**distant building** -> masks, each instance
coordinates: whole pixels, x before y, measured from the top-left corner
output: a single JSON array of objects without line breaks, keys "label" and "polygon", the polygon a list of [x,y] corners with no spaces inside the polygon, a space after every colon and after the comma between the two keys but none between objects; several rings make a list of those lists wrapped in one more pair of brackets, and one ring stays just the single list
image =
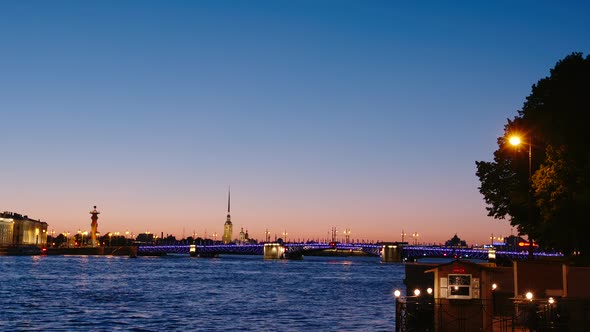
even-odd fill
[{"label": "distant building", "polygon": [[232,242],[233,232],[233,227],[230,214],[230,193],[228,190],[228,212],[226,221],[224,225],[224,231],[223,235],[222,240],[224,244],[228,244]]},{"label": "distant building", "polygon": [[30,245],[45,246],[47,242],[47,223],[39,220],[35,220],[28,218],[28,216],[10,212],[2,212],[0,215],[0,246],[7,246]]},{"label": "distant building", "polygon": [[137,242],[145,244],[153,244],[154,242],[154,234],[145,232],[147,233],[141,233],[137,235],[136,240]]},{"label": "distant building", "polygon": [[523,251],[528,250],[529,245],[528,241],[519,236],[510,235],[504,239],[505,246],[505,250],[512,251]]},{"label": "distant building", "polygon": [[466,241],[462,240],[455,234],[451,239],[445,242],[445,246],[450,247],[467,247],[467,245]]},{"label": "distant building", "polygon": [[244,244],[246,241],[246,239],[243,227],[242,227],[238,237],[238,243],[240,244]]}]

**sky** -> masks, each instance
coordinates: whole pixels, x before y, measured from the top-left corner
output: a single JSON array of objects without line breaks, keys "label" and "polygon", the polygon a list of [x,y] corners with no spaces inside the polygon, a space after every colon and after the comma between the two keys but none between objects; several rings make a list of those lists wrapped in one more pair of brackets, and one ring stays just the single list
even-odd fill
[{"label": "sky", "polygon": [[0,121],[1,127],[0,210],[17,212],[47,222],[56,233],[90,229],[90,211],[95,204],[100,211],[99,232],[168,233],[180,238],[193,235],[221,238],[226,215],[228,189],[231,185],[231,211],[235,238],[242,227],[254,238],[263,240],[265,230],[290,239],[326,239],[332,227],[350,230],[352,239],[400,241],[403,229],[409,242],[414,232],[422,243],[443,242],[456,234],[470,244],[489,243],[490,236],[517,234],[506,221],[488,217],[475,172],[475,160],[490,160],[507,118],[515,117],[534,83],[547,75],[556,62],[572,52],[590,53],[590,30],[587,24],[588,3],[544,1],[443,2],[343,1],[30,1],[0,1]]}]

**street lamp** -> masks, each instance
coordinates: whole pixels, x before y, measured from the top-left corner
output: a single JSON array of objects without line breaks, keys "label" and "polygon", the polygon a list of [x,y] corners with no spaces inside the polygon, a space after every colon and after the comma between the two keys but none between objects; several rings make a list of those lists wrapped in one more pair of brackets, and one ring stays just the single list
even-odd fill
[{"label": "street lamp", "polygon": [[[527,145],[528,145],[528,193],[527,197],[528,207],[528,222],[532,224],[533,219],[532,194],[532,139],[529,134]],[[509,138],[509,143],[514,146],[520,146],[523,142],[519,136],[514,135]],[[533,239],[531,235],[532,234],[528,234],[529,240],[529,258],[533,259]]]},{"label": "street lamp", "polygon": [[401,292],[400,290],[396,289],[394,292],[395,299],[396,321],[395,331],[401,331],[402,312],[400,300]]},{"label": "street lamp", "polygon": [[345,229],[344,233],[345,237],[345,242],[347,245],[350,241],[350,236],[351,232],[350,229]]},{"label": "street lamp", "polygon": [[284,237],[284,243],[287,243],[287,236],[288,234],[286,230],[282,233]]},{"label": "street lamp", "polygon": [[492,234],[490,238],[491,242],[491,246],[494,247],[494,240],[500,241],[504,241],[504,237],[501,236],[495,237],[493,233]]},{"label": "street lamp", "polygon": [[265,242],[270,242],[270,230],[269,232],[267,228],[265,231]]}]

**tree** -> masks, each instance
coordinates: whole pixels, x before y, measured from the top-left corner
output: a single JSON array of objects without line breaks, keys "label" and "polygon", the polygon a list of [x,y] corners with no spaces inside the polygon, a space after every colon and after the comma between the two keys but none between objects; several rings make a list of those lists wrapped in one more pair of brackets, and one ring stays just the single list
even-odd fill
[{"label": "tree", "polygon": [[[589,221],[590,211],[590,113],[590,57],[584,58],[581,53],[572,53],[556,64],[549,76],[540,80],[533,87],[522,108],[514,119],[508,120],[504,128],[505,135],[498,138],[498,148],[494,153],[494,161],[476,161],[477,174],[481,183],[479,190],[488,206],[488,215],[498,219],[509,218],[512,225],[517,227],[519,234],[525,234],[538,241],[541,247],[559,249],[567,253],[578,252],[588,252],[588,242],[580,230]],[[508,136],[518,132],[531,146],[531,177],[529,173],[528,148],[519,151],[508,144]]]},{"label": "tree", "polygon": [[533,186],[535,198],[540,211],[540,223],[541,233],[551,235],[544,240],[553,247],[558,247],[567,252],[590,252],[588,238],[580,231],[586,228],[590,213],[590,181],[588,169],[581,169],[565,144],[558,147],[547,146],[545,161],[533,176]]}]

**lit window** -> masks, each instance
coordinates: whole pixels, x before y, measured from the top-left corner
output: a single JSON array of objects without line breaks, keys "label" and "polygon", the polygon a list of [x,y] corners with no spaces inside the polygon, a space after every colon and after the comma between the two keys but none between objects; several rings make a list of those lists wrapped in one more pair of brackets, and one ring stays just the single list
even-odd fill
[{"label": "lit window", "polygon": [[448,274],[448,298],[453,299],[472,299],[471,286],[471,282],[472,276],[469,274]]}]

